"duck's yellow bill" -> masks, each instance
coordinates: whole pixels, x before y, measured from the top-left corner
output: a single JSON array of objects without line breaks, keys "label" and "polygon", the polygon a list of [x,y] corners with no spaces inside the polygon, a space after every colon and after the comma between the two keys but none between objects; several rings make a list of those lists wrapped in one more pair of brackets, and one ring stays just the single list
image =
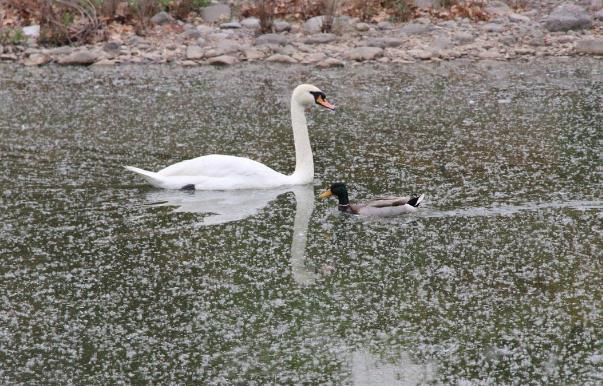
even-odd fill
[{"label": "duck's yellow bill", "polygon": [[333,110],[335,109],[335,106],[327,101],[327,100],[319,96],[316,100],[317,103],[328,109]]},{"label": "duck's yellow bill", "polygon": [[332,194],[332,193],[330,189],[329,189],[325,191],[320,194],[319,197],[321,199],[327,198],[333,195]]}]

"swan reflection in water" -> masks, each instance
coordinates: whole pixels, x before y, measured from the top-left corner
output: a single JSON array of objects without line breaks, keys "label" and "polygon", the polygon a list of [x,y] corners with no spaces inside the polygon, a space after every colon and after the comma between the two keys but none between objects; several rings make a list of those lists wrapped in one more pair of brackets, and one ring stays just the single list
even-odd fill
[{"label": "swan reflection in water", "polygon": [[201,213],[206,215],[198,225],[205,226],[215,225],[242,220],[256,214],[282,194],[293,192],[296,200],[296,212],[294,221],[290,263],[294,280],[301,285],[310,285],[316,280],[317,274],[305,266],[305,250],[307,239],[308,224],[315,206],[313,185],[309,184],[262,190],[201,191],[188,192],[184,191],[165,190],[148,193],[146,199],[151,207],[165,206],[174,207],[173,212]]}]

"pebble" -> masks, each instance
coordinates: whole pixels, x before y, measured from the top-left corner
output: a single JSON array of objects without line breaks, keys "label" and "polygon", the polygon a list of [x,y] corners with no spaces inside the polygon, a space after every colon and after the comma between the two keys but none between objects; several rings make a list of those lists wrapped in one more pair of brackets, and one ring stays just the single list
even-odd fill
[{"label": "pebble", "polygon": [[357,23],[356,22],[355,26],[354,26],[357,31],[364,32],[368,31],[370,28],[369,24],[361,22]]},{"label": "pebble", "polygon": [[418,48],[414,49],[408,50],[408,54],[412,57],[418,59],[424,60],[428,60],[432,58],[434,56],[433,52]]},{"label": "pebble", "polygon": [[57,63],[63,65],[89,65],[95,62],[99,58],[96,54],[90,51],[76,51],[66,55],[62,56],[57,59]]},{"label": "pebble", "polygon": [[293,63],[297,63],[297,60],[289,56],[281,54],[276,54],[269,56],[266,60],[268,61],[282,63],[287,63],[291,64]]},{"label": "pebble", "polygon": [[363,47],[359,47],[348,50],[345,54],[347,58],[351,60],[360,61],[373,60],[379,57],[383,56],[383,49],[379,47],[371,47],[365,46]]},{"label": "pebble", "polygon": [[204,55],[204,51],[203,50],[200,46],[195,45],[191,45],[186,48],[185,58],[189,60],[197,60],[202,59]]},{"label": "pebble", "polygon": [[200,15],[203,20],[210,23],[217,22],[224,20],[229,20],[231,17],[231,10],[229,5],[223,4],[216,4],[205,7],[201,9],[201,13]]},{"label": "pebble", "polygon": [[584,54],[599,55],[603,55],[603,38],[591,38],[589,39],[582,39],[577,41],[575,49],[576,52]]},{"label": "pebble", "polygon": [[344,67],[344,62],[334,58],[327,58],[326,60],[316,63],[316,67],[322,68],[343,67]]},{"label": "pebble", "polygon": [[255,43],[257,45],[272,44],[279,45],[283,45],[287,44],[290,40],[285,36],[280,34],[272,33],[268,33],[270,34],[266,34],[258,36]]},{"label": "pebble", "polygon": [[260,20],[257,18],[253,17],[249,17],[242,20],[240,23],[241,26],[248,29],[256,30],[261,28]]},{"label": "pebble", "polygon": [[335,34],[331,33],[319,33],[311,35],[309,37],[305,38],[303,42],[306,44],[324,44],[332,42],[337,40],[337,36]]},{"label": "pebble", "polygon": [[241,23],[240,23],[236,21],[231,21],[233,22],[224,23],[220,24],[220,29],[239,29],[242,27]]},{"label": "pebble", "polygon": [[42,53],[34,53],[24,60],[23,63],[26,66],[38,66],[46,64],[51,60],[50,56]]},{"label": "pebble", "polygon": [[592,27],[592,22],[587,10],[576,4],[564,3],[555,8],[545,21],[545,27],[550,31],[565,31],[572,30],[587,29]]},{"label": "pebble", "polygon": [[280,32],[291,31],[291,25],[289,22],[282,20],[277,20],[273,22],[273,28],[275,32]]},{"label": "pebble", "polygon": [[227,55],[220,55],[222,56],[217,56],[209,59],[207,64],[214,65],[232,65],[238,63],[238,59],[235,57]]}]

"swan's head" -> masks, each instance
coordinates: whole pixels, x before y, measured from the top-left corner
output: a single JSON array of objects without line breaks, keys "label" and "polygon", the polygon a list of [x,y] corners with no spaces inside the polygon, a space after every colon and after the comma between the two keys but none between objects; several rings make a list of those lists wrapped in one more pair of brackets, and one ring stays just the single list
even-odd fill
[{"label": "swan's head", "polygon": [[298,86],[294,89],[292,99],[301,105],[308,107],[314,104],[320,105],[328,109],[333,110],[335,109],[335,106],[328,102],[324,93],[317,87],[313,85],[307,84],[303,84]]}]

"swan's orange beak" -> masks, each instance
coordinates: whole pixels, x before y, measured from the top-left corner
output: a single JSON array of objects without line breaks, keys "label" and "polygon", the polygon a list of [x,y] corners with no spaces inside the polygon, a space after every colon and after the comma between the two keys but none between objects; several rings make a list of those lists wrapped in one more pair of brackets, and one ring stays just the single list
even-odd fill
[{"label": "swan's orange beak", "polygon": [[322,192],[319,196],[320,199],[324,199],[329,197],[332,196],[332,193],[330,189],[325,190],[327,191]]},{"label": "swan's orange beak", "polygon": [[330,103],[325,99],[323,97],[319,96],[320,97],[316,98],[316,102],[324,107],[329,109],[331,110],[335,110],[335,106]]}]

